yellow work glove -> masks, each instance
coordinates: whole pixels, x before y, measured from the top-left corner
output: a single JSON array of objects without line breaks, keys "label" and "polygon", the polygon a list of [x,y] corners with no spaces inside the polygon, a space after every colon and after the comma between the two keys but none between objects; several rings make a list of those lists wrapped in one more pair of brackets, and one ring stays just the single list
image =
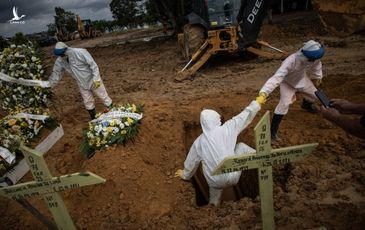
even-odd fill
[{"label": "yellow work glove", "polygon": [[93,84],[93,88],[95,89],[99,88],[101,84],[100,80],[96,80],[98,81],[94,81]]},{"label": "yellow work glove", "polygon": [[316,79],[315,83],[316,87],[319,87],[322,83],[322,79]]},{"label": "yellow work glove", "polygon": [[256,102],[260,104],[261,105],[265,104],[266,100],[267,94],[263,92],[261,92],[261,93],[258,94],[260,95],[256,98]]},{"label": "yellow work glove", "polygon": [[179,169],[175,172],[174,177],[178,177],[183,178],[183,170],[181,169]]}]

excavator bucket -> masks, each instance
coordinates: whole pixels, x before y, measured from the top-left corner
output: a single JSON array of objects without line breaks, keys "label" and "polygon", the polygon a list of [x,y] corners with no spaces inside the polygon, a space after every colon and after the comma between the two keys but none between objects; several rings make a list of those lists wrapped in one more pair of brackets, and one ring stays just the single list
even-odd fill
[{"label": "excavator bucket", "polygon": [[341,0],[343,1],[335,0],[313,0],[312,2],[317,10],[320,19],[326,30],[334,35],[342,37],[347,36],[356,32],[360,31],[365,30],[365,0]]}]

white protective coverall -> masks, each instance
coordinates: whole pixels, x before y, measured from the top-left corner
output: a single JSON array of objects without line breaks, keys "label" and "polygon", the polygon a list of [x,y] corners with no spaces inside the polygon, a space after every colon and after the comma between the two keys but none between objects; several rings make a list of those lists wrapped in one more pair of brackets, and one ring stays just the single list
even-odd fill
[{"label": "white protective coverall", "polygon": [[[86,109],[91,110],[95,108],[94,99],[92,93],[95,93],[103,102],[105,106],[109,106],[113,103],[110,97],[109,97],[104,85],[100,77],[99,68],[90,54],[87,50],[80,48],[74,48],[68,47],[65,53],[65,57],[58,57],[55,62],[52,73],[49,79],[50,85],[53,87],[62,77],[65,70],[75,79],[77,83]],[[100,81],[100,85],[97,89],[93,89],[93,81]]]},{"label": "white protective coverall", "polygon": [[219,205],[223,188],[228,186],[237,184],[241,174],[241,172],[236,172],[212,176],[211,173],[216,167],[225,157],[235,155],[233,154],[251,153],[255,151],[254,149],[242,143],[236,144],[238,134],[251,123],[256,114],[260,110],[260,106],[256,101],[252,101],[241,113],[221,125],[220,116],[215,110],[202,110],[200,117],[200,122],[202,127],[203,133],[196,139],[191,147],[187,157],[184,163],[184,168],[182,178],[188,181],[195,173],[201,161],[202,163],[203,172],[209,186],[210,200],[208,202],[217,206]]},{"label": "white protective coverall", "polygon": [[269,79],[267,81],[260,91],[265,93],[268,95],[276,88],[280,85],[280,100],[278,104],[275,109],[275,114],[283,115],[287,114],[289,107],[296,99],[295,93],[298,92],[303,93],[304,98],[310,102],[315,102],[317,99],[314,93],[317,89],[312,82],[311,79],[322,79],[322,64],[319,58],[311,63],[303,54],[300,50],[285,59],[280,67],[273,76]]}]

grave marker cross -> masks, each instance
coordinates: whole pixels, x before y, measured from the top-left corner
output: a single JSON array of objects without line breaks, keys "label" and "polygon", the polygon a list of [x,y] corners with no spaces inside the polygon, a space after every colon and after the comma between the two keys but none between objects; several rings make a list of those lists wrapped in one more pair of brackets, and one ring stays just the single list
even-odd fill
[{"label": "grave marker cross", "polygon": [[72,189],[93,184],[104,183],[106,180],[90,172],[77,173],[56,177],[52,177],[42,153],[33,149],[29,148],[25,146],[21,146],[20,148],[29,166],[35,181],[28,182],[0,188],[0,195],[16,200],[28,198],[38,195],[42,195],[50,210],[59,229],[70,230],[75,229],[73,222],[67,210],[61,197],[58,193],[65,190]]}]

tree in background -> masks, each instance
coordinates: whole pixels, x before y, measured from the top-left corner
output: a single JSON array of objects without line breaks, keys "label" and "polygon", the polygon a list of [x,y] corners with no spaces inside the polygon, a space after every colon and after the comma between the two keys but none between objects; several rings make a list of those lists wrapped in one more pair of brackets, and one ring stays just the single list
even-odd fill
[{"label": "tree in background", "polygon": [[48,28],[47,33],[48,35],[53,36],[54,36],[57,31],[56,26],[56,24],[55,23],[51,23],[47,25]]},{"label": "tree in background", "polygon": [[1,36],[0,37],[0,52],[2,52],[4,48],[6,48],[10,46],[9,42],[8,41],[8,40]]},{"label": "tree in background", "polygon": [[130,27],[135,22],[138,11],[138,9],[137,4],[138,0],[112,0],[109,6],[114,18],[115,18],[120,26],[125,27]]},{"label": "tree in background", "polygon": [[55,10],[56,16],[54,16],[55,20],[55,24],[57,28],[63,32],[73,32],[77,30],[77,28],[76,15],[73,13],[69,11],[65,11],[62,7],[55,7]]},{"label": "tree in background", "polygon": [[158,12],[155,0],[147,0],[145,3],[145,7],[146,11],[144,19],[145,23],[152,25],[152,24],[156,24],[160,19],[160,13]]},{"label": "tree in background", "polygon": [[18,32],[17,32],[14,37],[11,38],[11,43],[16,45],[20,45],[24,44],[28,45],[29,41],[23,34],[24,33]]}]

